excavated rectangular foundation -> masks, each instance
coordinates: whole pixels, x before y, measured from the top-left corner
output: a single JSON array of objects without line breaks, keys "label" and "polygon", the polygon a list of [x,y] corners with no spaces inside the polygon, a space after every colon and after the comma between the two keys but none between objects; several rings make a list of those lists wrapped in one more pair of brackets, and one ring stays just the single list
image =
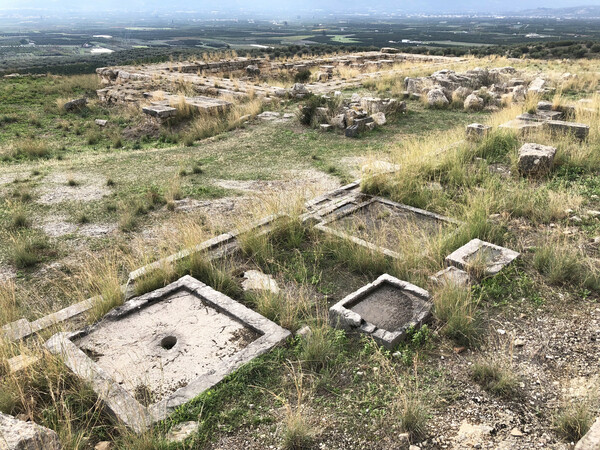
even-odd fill
[{"label": "excavated rectangular foundation", "polygon": [[169,413],[218,383],[227,375],[286,339],[290,333],[254,311],[188,275],[166,287],[132,299],[109,313],[99,323],[75,333],[58,333],[45,344],[53,353],[61,355],[65,363],[72,371],[90,384],[111,413],[135,431],[142,431],[157,421],[163,420]]}]

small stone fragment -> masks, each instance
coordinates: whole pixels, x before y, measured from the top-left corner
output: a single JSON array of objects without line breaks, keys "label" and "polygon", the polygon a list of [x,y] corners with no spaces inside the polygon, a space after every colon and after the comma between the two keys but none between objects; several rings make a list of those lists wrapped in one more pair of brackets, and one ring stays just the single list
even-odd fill
[{"label": "small stone fragment", "polygon": [[244,273],[244,277],[245,279],[242,283],[242,288],[246,291],[269,291],[274,294],[278,294],[280,290],[276,281],[271,276],[256,270],[249,270]]},{"label": "small stone fragment", "polygon": [[197,432],[198,428],[198,423],[194,421],[189,421],[178,424],[171,428],[171,429],[167,435],[167,440],[173,442],[182,442]]},{"label": "small stone fragment", "polygon": [[525,435],[516,427],[512,429],[510,433],[511,435],[517,437],[521,437]]},{"label": "small stone fragment", "polygon": [[32,422],[26,422],[18,419],[12,416],[0,413],[0,448],[10,450],[59,450],[62,448],[60,444],[58,436],[54,431],[38,425]]}]

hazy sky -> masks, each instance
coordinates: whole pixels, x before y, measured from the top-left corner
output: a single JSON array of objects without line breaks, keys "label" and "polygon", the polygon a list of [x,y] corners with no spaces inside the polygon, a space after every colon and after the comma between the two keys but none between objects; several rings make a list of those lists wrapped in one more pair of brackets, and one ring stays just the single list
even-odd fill
[{"label": "hazy sky", "polygon": [[513,11],[541,7],[565,7],[585,5],[600,5],[600,0],[490,0],[486,1],[476,0],[374,0],[370,1],[358,0],[211,0],[102,0],[95,1],[85,0],[0,0],[0,9],[14,8],[19,9],[29,9],[27,8],[58,10],[65,9],[87,11],[117,10],[140,11],[172,11],[181,10],[208,11],[212,10],[236,12],[240,10],[262,12],[276,11],[299,12],[322,10],[341,12],[359,12],[363,9],[366,13],[370,7],[379,11],[400,12],[436,12],[467,11],[492,12]]}]

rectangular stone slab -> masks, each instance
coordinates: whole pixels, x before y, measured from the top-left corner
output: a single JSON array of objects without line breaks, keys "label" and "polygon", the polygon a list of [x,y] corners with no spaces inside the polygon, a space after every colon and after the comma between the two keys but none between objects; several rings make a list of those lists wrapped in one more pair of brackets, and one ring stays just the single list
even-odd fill
[{"label": "rectangular stone slab", "polygon": [[469,242],[446,257],[446,263],[463,270],[467,270],[472,262],[477,258],[481,258],[486,266],[485,273],[492,276],[498,273],[507,265],[520,256],[518,252],[483,241],[479,239],[474,239]]},{"label": "rectangular stone slab", "polygon": [[[130,300],[120,307],[114,309],[97,324],[74,333],[57,333],[46,344],[50,351],[61,356],[68,367],[77,375],[89,382],[109,411],[123,423],[138,432],[145,430],[157,421],[163,420],[171,412],[221,381],[227,375],[285,340],[290,333],[254,311],[189,276],[185,277],[163,288]],[[162,374],[168,387],[153,398],[143,390],[141,394],[127,383],[145,372],[150,379]],[[145,313],[155,313],[146,330],[135,322]],[[132,353],[116,371],[114,358],[123,358],[122,352],[128,352],[128,344]],[[111,337],[114,341],[114,352],[103,357],[102,351],[110,350]],[[151,382],[150,394],[154,394]]]},{"label": "rectangular stone slab", "polygon": [[428,292],[416,286],[386,274],[384,274],[371,283],[350,294],[329,309],[329,321],[332,326],[350,331],[355,330],[371,335],[379,344],[391,349],[404,339],[409,328],[419,326],[430,319],[432,304]]}]

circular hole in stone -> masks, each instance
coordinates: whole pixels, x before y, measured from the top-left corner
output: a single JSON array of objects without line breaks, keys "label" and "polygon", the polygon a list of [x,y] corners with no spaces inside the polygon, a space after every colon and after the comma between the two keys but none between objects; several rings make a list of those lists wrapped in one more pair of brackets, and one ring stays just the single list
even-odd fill
[{"label": "circular hole in stone", "polygon": [[164,349],[169,350],[173,348],[176,344],[178,339],[174,336],[165,336],[160,342],[160,346]]}]

